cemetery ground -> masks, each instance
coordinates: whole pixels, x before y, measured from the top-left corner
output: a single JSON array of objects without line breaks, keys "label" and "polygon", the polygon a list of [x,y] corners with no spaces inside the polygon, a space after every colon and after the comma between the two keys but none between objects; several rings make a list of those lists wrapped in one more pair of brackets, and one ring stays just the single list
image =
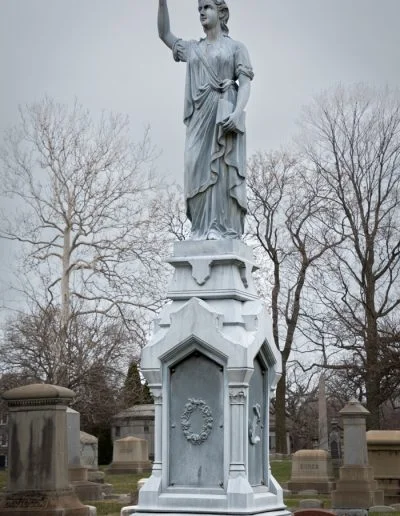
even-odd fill
[{"label": "cemetery ground", "polygon": [[[105,482],[112,483],[114,494],[124,494],[136,492],[136,486],[139,479],[144,477],[140,474],[136,475],[131,474],[121,475],[107,475],[107,467],[100,467],[106,473]],[[97,516],[120,516],[120,509],[127,504],[112,500],[106,501],[92,502],[89,504],[97,507]],[[291,460],[278,460],[276,461],[271,461],[271,466],[272,472],[275,477],[281,484],[290,480],[291,472]],[[294,510],[298,508],[299,500],[306,497],[291,495],[285,498],[285,502],[289,509]],[[0,491],[6,487],[7,479],[7,471],[0,471]],[[330,508],[330,498],[326,496],[312,496],[323,501],[325,510]],[[400,512],[392,512],[390,516],[400,516]],[[133,496],[133,503],[135,503],[135,499]]]}]

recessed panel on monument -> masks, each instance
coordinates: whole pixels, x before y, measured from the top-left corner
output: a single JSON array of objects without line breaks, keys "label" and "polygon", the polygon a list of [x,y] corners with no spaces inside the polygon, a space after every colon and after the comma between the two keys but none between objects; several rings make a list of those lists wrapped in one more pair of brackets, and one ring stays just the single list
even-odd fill
[{"label": "recessed panel on monument", "polygon": [[265,437],[266,417],[266,400],[267,384],[266,371],[257,357],[254,362],[254,371],[251,378],[249,386],[249,404],[248,408],[249,412],[248,418],[249,424],[249,440],[248,453],[249,475],[249,484],[254,487],[266,484],[266,477],[267,473],[266,468],[266,441]]},{"label": "recessed panel on monument", "polygon": [[169,369],[170,379],[170,419],[169,486],[215,487],[219,488],[223,487],[224,475],[224,449],[223,406],[224,380],[223,367],[199,352],[195,352],[179,363]]}]

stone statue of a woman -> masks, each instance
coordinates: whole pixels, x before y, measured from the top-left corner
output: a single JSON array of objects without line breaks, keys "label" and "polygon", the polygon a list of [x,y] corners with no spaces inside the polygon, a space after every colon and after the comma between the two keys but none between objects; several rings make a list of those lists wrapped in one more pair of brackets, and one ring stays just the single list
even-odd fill
[{"label": "stone statue of a woman", "polygon": [[245,183],[246,153],[244,111],[250,95],[250,83],[254,75],[247,50],[243,44],[228,37],[229,10],[224,0],[198,0],[199,19],[207,36],[199,41],[184,41],[171,34],[167,0],[159,0],[158,23],[159,37],[173,52],[174,60],[187,62],[187,71],[184,112],[184,121],[187,127],[185,151],[185,193],[188,216],[192,223],[192,238],[198,240],[211,239],[239,239],[243,234],[246,209],[246,187]]}]

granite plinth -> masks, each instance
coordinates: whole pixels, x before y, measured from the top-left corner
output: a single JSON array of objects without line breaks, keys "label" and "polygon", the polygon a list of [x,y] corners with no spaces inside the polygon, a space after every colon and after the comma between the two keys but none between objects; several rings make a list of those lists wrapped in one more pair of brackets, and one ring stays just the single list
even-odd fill
[{"label": "granite plinth", "polygon": [[384,495],[383,491],[378,489],[378,483],[374,480],[372,467],[366,466],[343,466],[340,470],[340,477],[336,484],[336,490],[332,492],[332,507],[336,509],[342,508],[349,509],[368,509],[372,506],[377,505],[383,505],[384,501]]},{"label": "granite plinth", "polygon": [[71,487],[81,502],[102,500],[103,496],[103,485],[92,482],[86,481],[76,481],[71,483]]},{"label": "granite plinth", "polygon": [[281,370],[281,357],[273,341],[271,320],[262,301],[257,297],[251,273],[255,268],[251,249],[239,241],[197,241],[176,243],[174,256],[169,260],[176,270],[167,296],[173,301],[166,305],[155,322],[152,337],[142,352],[141,370],[153,395],[155,411],[155,445],[152,475],[140,490],[138,506],[124,508],[122,513],[181,515],[251,515],[288,516],[281,488],[272,475],[269,467],[268,444],[268,409],[271,391],[275,389]]},{"label": "granite plinth", "polygon": [[118,463],[118,462],[111,464],[107,470],[108,473],[117,475],[120,474],[127,474],[131,473],[133,474],[142,473],[146,473],[151,472],[152,468],[152,464],[150,461],[142,462],[134,461],[136,462],[124,462]]},{"label": "granite plinth", "polygon": [[49,492],[41,491],[28,491],[16,493],[7,493],[2,497],[0,497],[0,514],[6,516],[41,516],[90,516],[90,510],[79,501],[72,489],[60,491],[59,492],[53,491]]}]

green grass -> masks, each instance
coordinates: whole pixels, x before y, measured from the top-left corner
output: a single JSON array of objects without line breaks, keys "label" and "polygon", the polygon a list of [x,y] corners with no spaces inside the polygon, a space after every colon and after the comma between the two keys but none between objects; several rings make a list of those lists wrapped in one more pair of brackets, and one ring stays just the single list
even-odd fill
[{"label": "green grass", "polygon": [[101,467],[99,468],[105,472],[105,483],[113,484],[113,493],[118,494],[127,494],[136,492],[137,488],[137,482],[142,478],[148,477],[150,474],[124,474],[112,475],[107,472],[107,467]]},{"label": "green grass", "polygon": [[289,481],[291,477],[291,460],[286,459],[279,461],[271,461],[271,470],[273,475],[277,481],[281,484]]},{"label": "green grass", "polygon": [[7,482],[7,472],[5,471],[0,471],[0,492],[5,486],[6,488]]},{"label": "green grass", "polygon": [[118,503],[114,501],[98,501],[94,502],[90,502],[89,505],[96,507],[98,516],[120,516],[120,512],[122,507],[127,506],[124,504]]}]

